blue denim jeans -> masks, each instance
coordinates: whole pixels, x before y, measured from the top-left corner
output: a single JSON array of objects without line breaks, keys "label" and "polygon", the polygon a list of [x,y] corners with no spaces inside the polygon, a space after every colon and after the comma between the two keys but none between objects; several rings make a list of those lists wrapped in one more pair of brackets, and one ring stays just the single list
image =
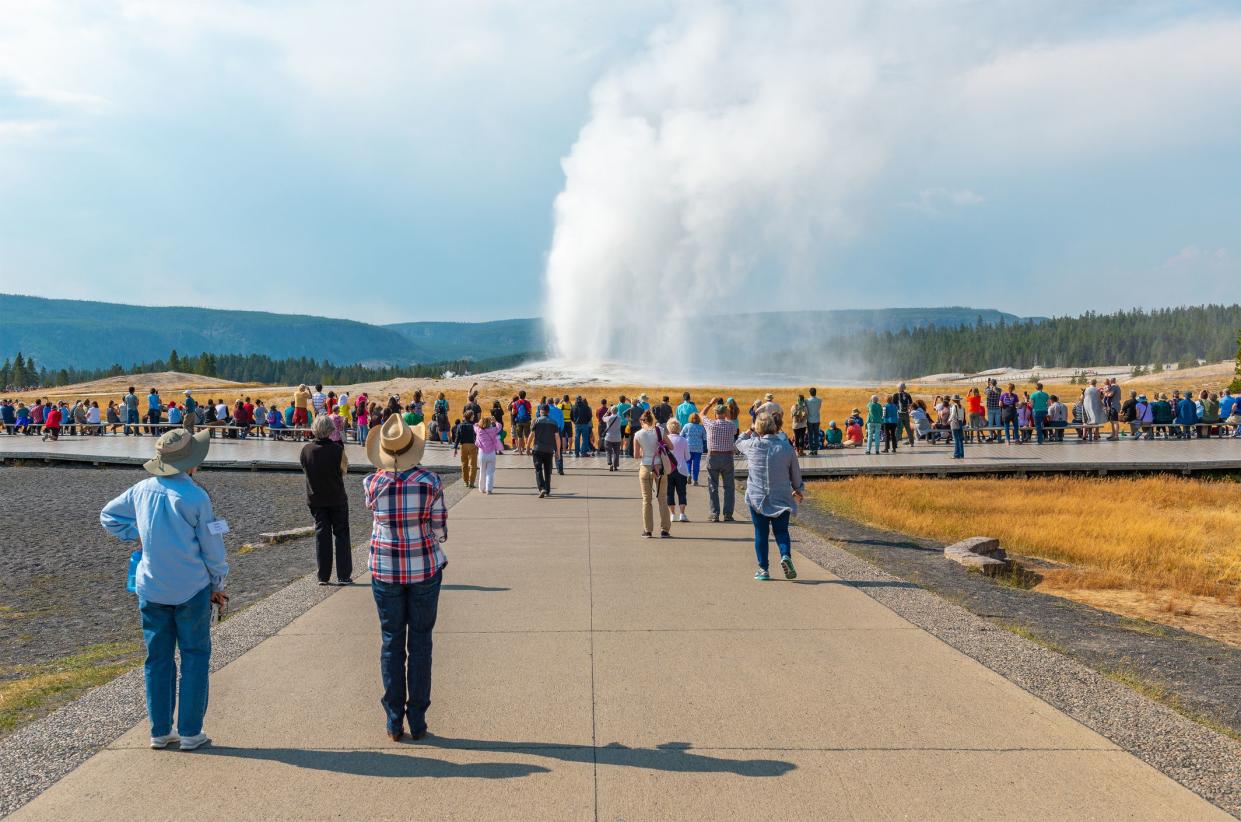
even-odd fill
[{"label": "blue denim jeans", "polygon": [[791,555],[791,541],[789,533],[790,512],[786,511],[777,517],[771,517],[761,514],[751,506],[750,511],[755,537],[755,552],[759,567],[766,571],[769,567],[768,563],[769,545],[769,531],[774,533],[781,558]]},{"label": "blue denim jeans", "polygon": [[[208,702],[208,679],[211,648],[210,627],[210,586],[206,586],[186,602],[179,605],[166,605],[138,599],[147,654],[144,669],[146,701],[152,736],[164,736],[171,732],[174,706],[177,710],[177,731],[183,738],[201,733]],[[180,649],[181,671],[179,696],[175,652]]]},{"label": "blue denim jeans", "polygon": [[959,458],[964,458],[964,446],[963,429],[954,427],[951,431],[954,449],[954,457]]},{"label": "blue denim jeans", "polygon": [[140,422],[137,408],[131,409],[126,408],[125,411],[125,420],[127,424],[124,428],[123,432],[125,436],[129,436],[132,432],[136,434],[140,433],[140,429],[136,428],[131,429],[130,425],[135,425]]},{"label": "blue denim jeans", "polygon": [[1015,410],[1011,417],[1003,424],[1005,439],[1010,442],[1021,442],[1021,433],[1019,420]]},{"label": "blue denim jeans", "polygon": [[575,455],[580,457],[590,452],[591,448],[590,446],[591,424],[575,424],[574,451]]},{"label": "blue denim jeans", "polygon": [[381,703],[387,716],[387,730],[392,733],[402,730],[407,717],[410,732],[416,735],[426,729],[426,712],[430,704],[432,657],[432,632],[436,622],[442,575],[441,570],[433,577],[420,583],[400,584],[372,580],[372,589],[381,626],[381,673],[384,689]]},{"label": "blue denim jeans", "polygon": [[1037,443],[1042,444],[1045,438],[1045,429],[1048,415],[1046,411],[1034,411],[1033,416],[1034,426],[1036,435]]},{"label": "blue denim jeans", "polygon": [[701,464],[702,452],[690,452],[689,455],[688,467],[691,479],[695,484],[698,482]]},{"label": "blue denim jeans", "polygon": [[365,445],[368,434],[369,428],[368,424],[357,424],[357,440],[359,445]]},{"label": "blue denim jeans", "polygon": [[866,430],[866,453],[870,454],[873,446],[874,452],[878,454],[879,448],[879,437],[881,429],[881,424],[877,423],[867,423]]}]

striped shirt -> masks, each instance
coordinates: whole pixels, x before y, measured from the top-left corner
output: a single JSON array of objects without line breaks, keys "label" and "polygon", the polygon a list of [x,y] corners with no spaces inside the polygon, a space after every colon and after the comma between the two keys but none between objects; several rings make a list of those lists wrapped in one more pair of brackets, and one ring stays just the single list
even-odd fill
[{"label": "striped shirt", "polygon": [[730,453],[734,451],[737,428],[737,423],[732,420],[720,420],[711,418],[703,420],[702,424],[706,430],[708,448],[710,452],[723,452]]},{"label": "striped shirt", "polygon": [[[404,472],[381,471],[368,475],[363,482],[366,507],[373,512],[374,519],[369,558],[369,569],[374,579],[393,584],[410,584],[424,581],[434,576],[448,563],[440,544],[447,539],[447,514],[440,477],[418,465]],[[432,531],[439,530],[438,538]]]}]

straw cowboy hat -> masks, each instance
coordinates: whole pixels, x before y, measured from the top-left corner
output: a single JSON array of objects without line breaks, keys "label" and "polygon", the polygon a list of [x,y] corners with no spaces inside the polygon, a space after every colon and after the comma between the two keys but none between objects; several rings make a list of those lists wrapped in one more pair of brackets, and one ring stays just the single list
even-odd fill
[{"label": "straw cowboy hat", "polygon": [[163,434],[158,440],[155,446],[156,456],[144,464],[144,468],[153,475],[167,477],[182,473],[197,467],[205,460],[210,444],[210,431],[206,430],[192,434],[182,428],[174,428]]},{"label": "straw cowboy hat", "polygon": [[400,414],[393,414],[383,424],[378,432],[372,431],[367,438],[366,447],[368,460],[378,469],[401,472],[413,467],[419,463],[424,453],[426,437],[426,427],[424,422],[413,426],[407,425]]}]

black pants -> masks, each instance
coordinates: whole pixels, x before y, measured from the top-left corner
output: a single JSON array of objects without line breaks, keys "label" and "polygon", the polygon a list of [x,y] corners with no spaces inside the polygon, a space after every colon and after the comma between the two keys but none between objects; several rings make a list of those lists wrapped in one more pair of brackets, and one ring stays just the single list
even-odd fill
[{"label": "black pants", "polygon": [[882,424],[882,431],[884,444],[883,449],[885,452],[889,451],[889,445],[891,451],[896,451],[898,443],[897,436],[898,423],[890,423],[886,422]]},{"label": "black pants", "polygon": [[343,581],[352,578],[352,561],[349,528],[348,504],[334,506],[309,506],[315,521],[315,530],[317,554],[318,580],[322,582],[330,581],[333,565],[333,536],[335,540],[335,561],[338,580]]},{"label": "black pants", "polygon": [[552,473],[553,453],[534,451],[532,454],[536,478],[536,482],[538,490],[545,491],[550,494],[551,490],[551,479]]},{"label": "black pants", "polygon": [[667,502],[669,506],[677,505],[686,506],[687,476],[681,474],[679,470],[674,470],[668,475],[667,492]]},{"label": "black pants", "polygon": [[621,442],[605,441],[608,463],[610,467],[619,468],[620,460],[620,454]]}]

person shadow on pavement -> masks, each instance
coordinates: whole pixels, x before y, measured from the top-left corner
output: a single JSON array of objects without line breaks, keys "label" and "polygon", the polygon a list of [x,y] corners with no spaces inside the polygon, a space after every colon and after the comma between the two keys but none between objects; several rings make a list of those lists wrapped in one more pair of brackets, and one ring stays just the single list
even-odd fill
[{"label": "person shadow on pavement", "polygon": [[[594,748],[587,746],[558,746],[546,743],[512,743],[439,737],[429,734],[419,743],[407,743],[409,748],[504,752],[541,757],[575,763],[594,763],[672,772],[731,773],[747,777],[778,777],[797,768],[794,763],[773,759],[724,759],[694,753],[690,743],[670,742],[651,748],[633,748],[616,743]],[[295,767],[359,776],[387,778],[460,778],[509,779],[550,772],[550,768],[528,763],[457,763],[405,753],[378,751],[298,749],[292,748],[239,748],[212,746],[203,748],[199,754],[278,762]]]}]

